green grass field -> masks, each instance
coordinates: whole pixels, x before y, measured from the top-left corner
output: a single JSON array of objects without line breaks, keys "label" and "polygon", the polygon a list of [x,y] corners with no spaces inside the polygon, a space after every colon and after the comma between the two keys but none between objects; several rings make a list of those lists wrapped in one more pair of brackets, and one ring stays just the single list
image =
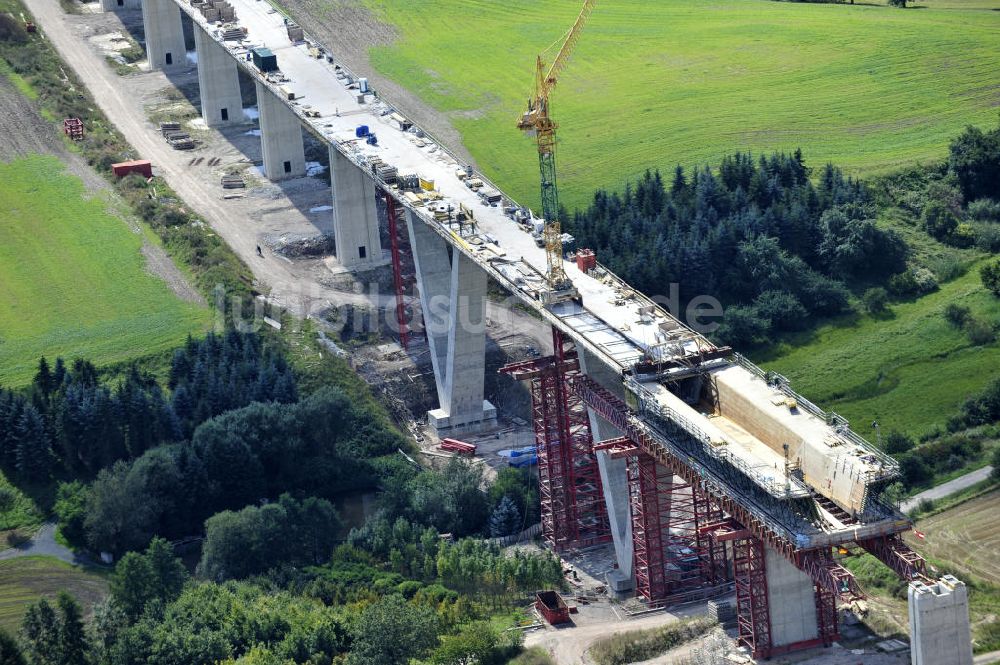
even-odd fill
[{"label": "green grass field", "polygon": [[90,572],[49,557],[30,556],[0,561],[0,628],[15,636],[20,628],[22,618],[29,605],[44,596],[52,600],[60,590],[65,590],[76,597],[83,607],[87,617],[91,614],[93,606],[107,595],[108,586],[104,576]]},{"label": "green grass field", "polygon": [[[560,124],[559,174],[563,203],[572,208],[586,203],[596,187],[616,187],[650,167],[715,163],[723,155],[737,150],[768,151],[801,147],[814,167],[831,160],[854,174],[874,174],[917,161],[942,160],[950,138],[968,124],[995,125],[1000,95],[995,73],[1000,63],[1000,13],[998,0],[927,0],[924,8],[902,10],[881,6],[789,3],[766,0],[678,0],[660,3],[635,0],[599,2],[553,97],[553,113]],[[581,0],[494,2],[490,0],[359,0],[400,33],[392,46],[374,48],[370,54],[376,68],[449,115],[482,169],[515,197],[537,206],[537,165],[532,140],[519,134],[514,123],[531,91],[534,56],[559,39],[573,22]]]},{"label": "green grass field", "polygon": [[[0,532],[16,529],[29,529],[40,525],[43,520],[43,514],[35,502],[27,495],[10,483],[3,471],[0,471],[0,490],[12,493],[13,497],[9,507],[5,510],[0,510]],[[5,542],[0,540],[0,550],[5,546]]]},{"label": "green grass field", "polygon": [[0,261],[0,385],[16,386],[29,382],[40,357],[87,358],[102,366],[159,352],[183,341],[187,334],[205,330],[211,321],[208,309],[180,301],[162,280],[147,273],[140,250],[144,238],[130,230],[123,220],[109,213],[104,199],[86,197],[81,180],[66,173],[57,158],[36,156],[0,165]]},{"label": "green grass field", "polygon": [[849,316],[793,338],[754,358],[766,368],[787,375],[796,390],[818,404],[848,418],[860,434],[875,440],[870,422],[877,419],[885,432],[893,428],[916,436],[943,424],[948,417],[955,414],[966,397],[979,392],[992,377],[990,369],[1000,367],[1000,343],[979,347],[971,346],[964,332],[951,326],[941,314],[949,302],[968,306],[976,316],[994,322],[1000,318],[1000,301],[983,289],[976,266],[961,277],[943,285],[940,290],[915,301],[891,305],[891,317]]}]

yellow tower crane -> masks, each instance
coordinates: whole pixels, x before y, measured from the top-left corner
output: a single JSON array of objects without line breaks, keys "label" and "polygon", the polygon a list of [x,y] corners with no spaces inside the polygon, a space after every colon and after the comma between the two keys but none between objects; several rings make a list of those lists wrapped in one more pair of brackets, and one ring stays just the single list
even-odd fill
[{"label": "yellow tower crane", "polygon": [[556,133],[557,124],[550,117],[550,94],[557,82],[558,75],[566,64],[595,5],[597,0],[585,0],[577,19],[563,40],[560,49],[547,70],[541,53],[537,58],[534,96],[528,101],[528,109],[518,121],[518,128],[536,137],[539,155],[542,208],[544,221],[543,238],[546,251],[547,269],[546,278],[549,289],[545,305],[576,297],[578,293],[563,268],[561,231],[555,161]]}]

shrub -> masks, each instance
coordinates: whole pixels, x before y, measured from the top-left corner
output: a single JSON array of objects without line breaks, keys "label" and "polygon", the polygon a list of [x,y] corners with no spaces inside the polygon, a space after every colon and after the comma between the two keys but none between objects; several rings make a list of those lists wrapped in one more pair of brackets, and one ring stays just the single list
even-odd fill
[{"label": "shrub", "polygon": [[1000,223],[976,222],[971,225],[974,233],[976,247],[981,250],[986,252],[995,253],[1000,252]]},{"label": "shrub", "polygon": [[914,447],[914,442],[912,438],[907,435],[894,430],[889,432],[884,441],[883,445],[885,452],[893,455],[907,452]]},{"label": "shrub", "polygon": [[87,486],[78,481],[69,483],[60,483],[57,490],[57,498],[53,509],[59,520],[60,531],[69,542],[75,545],[85,545],[86,535],[84,527],[87,500],[89,493]]},{"label": "shrub", "polygon": [[967,307],[953,303],[949,303],[945,308],[943,314],[946,320],[955,327],[960,328],[964,326],[971,316],[971,310]]},{"label": "shrub", "polygon": [[17,493],[12,488],[4,486],[0,486],[0,512],[6,512],[12,508],[17,498]]},{"label": "shrub", "polygon": [[995,295],[1000,297],[1000,256],[982,266],[980,270],[980,275],[983,285]]},{"label": "shrub", "polygon": [[987,222],[1000,222],[1000,201],[995,200],[988,198],[981,198],[971,202],[968,206],[967,211],[968,218],[973,220]]},{"label": "shrub", "polygon": [[774,329],[783,331],[798,330],[804,328],[808,320],[809,315],[807,310],[795,296],[790,293],[774,290],[762,292],[755,300],[754,309],[761,319],[768,321]]},{"label": "shrub", "polygon": [[970,342],[974,345],[979,346],[991,343],[995,340],[995,334],[991,325],[982,319],[972,318],[965,323],[965,331]]},{"label": "shrub", "polygon": [[958,220],[954,213],[944,204],[938,201],[930,201],[924,208],[921,219],[922,225],[929,235],[939,240],[943,240],[947,238],[954,232],[958,225]]},{"label": "shrub", "polygon": [[918,289],[920,293],[928,293],[937,290],[938,286],[938,281],[934,273],[928,268],[921,267],[914,270],[913,275]]},{"label": "shrub", "polygon": [[893,295],[900,296],[921,295],[935,291],[938,287],[938,281],[933,272],[927,268],[919,267],[914,269],[907,270],[891,277],[888,282],[888,289]]},{"label": "shrub", "polygon": [[889,292],[898,297],[903,297],[918,294],[919,290],[913,271],[908,269],[889,278],[887,286]]},{"label": "shrub", "polygon": [[954,231],[949,238],[949,244],[958,247],[964,248],[971,247],[974,243],[976,239],[974,227],[968,223],[963,222],[958,224]]},{"label": "shrub", "polygon": [[27,532],[20,529],[16,529],[7,533],[6,542],[9,547],[14,548],[18,547],[29,541],[31,537]]},{"label": "shrub", "polygon": [[888,302],[888,294],[885,288],[879,287],[875,287],[866,290],[863,296],[863,302],[866,310],[872,314],[877,314],[886,311]]},{"label": "shrub", "polygon": [[985,133],[977,128],[970,126],[951,142],[949,164],[950,169],[956,176],[966,200],[973,200],[991,195],[1000,190],[1000,128]]},{"label": "shrub", "polygon": [[509,662],[509,665],[556,665],[555,661],[540,647],[531,647]]},{"label": "shrub", "polygon": [[4,41],[12,43],[23,43],[27,41],[28,35],[21,22],[16,19],[13,15],[6,13],[0,13],[0,41]]},{"label": "shrub", "polygon": [[725,312],[722,324],[717,332],[717,336],[727,344],[736,348],[750,346],[757,342],[765,340],[770,328],[769,322],[760,316],[754,308],[750,307],[737,305],[728,307]]},{"label": "shrub", "polygon": [[935,503],[933,499],[924,498],[919,501],[912,514],[925,514],[929,513],[935,509]]},{"label": "shrub", "polygon": [[932,474],[931,470],[921,457],[911,453],[899,457],[900,467],[904,482],[909,488],[931,479]]}]

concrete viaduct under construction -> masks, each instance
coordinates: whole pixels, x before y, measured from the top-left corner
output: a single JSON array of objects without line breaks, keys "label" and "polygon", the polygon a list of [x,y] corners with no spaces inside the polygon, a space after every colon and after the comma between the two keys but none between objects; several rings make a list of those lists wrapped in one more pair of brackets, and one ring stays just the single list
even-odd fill
[{"label": "concrete viaduct under construction", "polygon": [[864,599],[864,593],[836,554],[858,545],[908,581],[913,664],[969,665],[972,661],[966,587],[955,578],[930,579],[924,560],[902,541],[912,523],[879,495],[899,475],[896,462],[854,433],[843,418],[823,411],[792,391],[784,377],[763,371],[729,349],[715,345],[599,265],[566,262],[565,269],[580,297],[552,303],[544,277],[545,253],[531,237],[531,216],[379,99],[362,80],[267,2],[240,0],[101,0],[104,10],[142,7],[148,60],[152,68],[187,67],[181,14],[193,20],[202,116],[210,126],[243,121],[238,67],[256,81],[264,172],[272,180],[304,175],[303,128],[329,144],[336,254],[343,267],[363,270],[381,260],[380,224],[388,225],[401,340],[408,340],[409,285],[416,282],[440,403],[427,417],[442,437],[480,431],[496,425],[496,409],[484,399],[485,333],[481,323],[488,278],[493,278],[552,325],[554,355],[506,366],[502,371],[529,385],[538,458],[543,535],[556,552],[613,541],[618,565],[608,582],[611,589],[663,605],[708,597],[735,586],[740,642],[761,658],[838,640],[838,607]]}]

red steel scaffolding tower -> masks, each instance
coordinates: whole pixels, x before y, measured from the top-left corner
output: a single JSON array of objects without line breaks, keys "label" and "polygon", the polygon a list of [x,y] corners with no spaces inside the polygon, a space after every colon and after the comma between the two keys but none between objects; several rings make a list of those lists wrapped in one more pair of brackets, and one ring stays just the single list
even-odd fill
[{"label": "red steel scaffolding tower", "polygon": [[723,520],[723,514],[707,494],[695,486],[683,482],[653,457],[623,437],[601,443],[594,449],[606,451],[612,458],[625,457],[628,463],[628,482],[636,583],[636,593],[650,602],[667,604],[689,600],[710,593],[729,580],[728,561],[725,546],[714,541],[702,525]]},{"label": "red steel scaffolding tower", "polygon": [[[730,569],[737,596],[738,639],[757,658],[768,658],[789,651],[834,643],[839,637],[836,602],[851,602],[865,597],[852,574],[834,558],[832,545],[803,551],[771,529],[747,508],[655,441],[640,427],[626,403],[581,372],[575,348],[554,328],[554,356],[508,365],[500,371],[530,383],[533,421],[539,462],[543,534],[550,545],[558,551],[609,540],[606,513],[594,452],[605,451],[613,457],[627,457],[637,593],[652,602],[671,604],[692,598],[729,581]],[[773,645],[770,602],[780,602],[768,597],[767,548],[811,577],[816,607],[817,637],[793,644]],[[925,577],[925,563],[896,533],[856,542],[908,581]],[[594,445],[589,428],[588,407],[617,427],[623,436]]]},{"label": "red steel scaffolding tower", "polygon": [[554,356],[509,365],[500,370],[519,380],[528,380],[532,399],[532,417],[538,461],[542,530],[546,540],[556,552],[610,541],[610,530],[587,409],[581,398],[568,388],[568,382],[580,374],[579,361],[573,343],[553,328]]},{"label": "red steel scaffolding tower", "polygon": [[390,241],[395,297],[395,313],[400,344],[404,349],[408,349],[410,337],[413,333],[409,324],[409,314],[406,299],[416,281],[414,265],[406,222],[400,219],[402,211],[401,207],[388,190],[383,190],[384,204]]}]

